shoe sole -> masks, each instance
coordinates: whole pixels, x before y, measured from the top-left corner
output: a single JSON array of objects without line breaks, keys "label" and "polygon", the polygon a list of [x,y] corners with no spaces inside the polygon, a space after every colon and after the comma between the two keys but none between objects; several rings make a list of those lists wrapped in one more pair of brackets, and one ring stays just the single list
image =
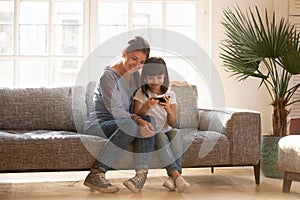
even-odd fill
[{"label": "shoe sole", "polygon": [[100,188],[90,183],[86,182],[84,182],[84,185],[90,188],[99,192],[106,193],[114,193],[119,191],[119,188],[115,187],[117,188]]},{"label": "shoe sole", "polygon": [[180,192],[180,193],[184,191],[188,188],[190,187],[190,185],[186,185],[183,187],[182,188],[180,191],[177,187],[178,192]]},{"label": "shoe sole", "polygon": [[163,186],[171,191],[175,191],[175,187],[176,186],[172,187],[169,185],[164,183]]},{"label": "shoe sole", "polygon": [[134,188],[136,187],[129,182],[130,181],[126,181],[122,183],[124,184],[123,185],[133,192],[136,193],[140,192],[142,190],[140,190],[136,188]]}]

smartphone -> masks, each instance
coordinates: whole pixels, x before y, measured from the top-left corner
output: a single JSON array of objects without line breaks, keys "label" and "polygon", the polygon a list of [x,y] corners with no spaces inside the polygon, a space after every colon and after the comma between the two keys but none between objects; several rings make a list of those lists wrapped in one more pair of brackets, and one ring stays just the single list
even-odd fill
[{"label": "smartphone", "polygon": [[159,100],[159,102],[165,103],[166,102],[164,98],[163,97],[159,97],[154,99]]}]

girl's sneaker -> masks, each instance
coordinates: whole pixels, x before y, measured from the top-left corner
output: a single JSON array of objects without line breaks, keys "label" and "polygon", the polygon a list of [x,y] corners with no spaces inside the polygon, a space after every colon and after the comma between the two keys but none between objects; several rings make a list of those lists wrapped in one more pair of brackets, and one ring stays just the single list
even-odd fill
[{"label": "girl's sneaker", "polygon": [[190,186],[190,184],[181,176],[179,176],[175,181],[175,185],[178,191],[181,192],[182,192]]},{"label": "girl's sneaker", "polygon": [[169,177],[163,184],[163,186],[167,188],[172,191],[175,191],[175,185],[174,181],[172,177]]}]

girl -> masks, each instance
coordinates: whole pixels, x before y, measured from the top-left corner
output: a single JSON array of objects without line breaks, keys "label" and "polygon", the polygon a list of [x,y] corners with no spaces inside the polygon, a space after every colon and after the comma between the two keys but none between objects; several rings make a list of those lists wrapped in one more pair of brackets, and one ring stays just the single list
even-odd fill
[{"label": "girl", "polygon": [[169,77],[165,61],[159,57],[152,57],[147,59],[141,73],[141,88],[136,93],[134,99],[134,113],[140,116],[149,115],[154,117],[156,121],[156,131],[155,146],[158,151],[158,155],[164,167],[165,165],[169,178],[162,184],[167,188],[174,191],[176,187],[179,192],[182,192],[191,185],[180,175],[182,172],[183,137],[178,129],[173,128],[176,122],[176,97],[174,92],[168,91],[169,83]]}]

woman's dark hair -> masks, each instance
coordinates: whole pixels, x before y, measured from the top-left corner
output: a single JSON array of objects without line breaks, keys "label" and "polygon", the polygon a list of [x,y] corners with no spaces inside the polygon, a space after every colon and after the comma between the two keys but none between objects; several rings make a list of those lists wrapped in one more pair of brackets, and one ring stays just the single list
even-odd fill
[{"label": "woman's dark hair", "polygon": [[134,51],[141,51],[146,54],[146,58],[149,58],[150,50],[150,46],[148,42],[142,37],[138,36],[136,36],[136,37],[130,40],[127,45],[124,49],[123,51],[126,53],[128,53]]},{"label": "woman's dark hair", "polygon": [[148,95],[147,92],[149,88],[149,87],[146,81],[146,76],[155,76],[164,74],[164,82],[161,86],[160,91],[163,93],[167,92],[169,85],[169,77],[166,64],[164,60],[160,57],[150,57],[150,58],[146,60],[142,69],[141,76],[141,87],[142,91],[146,96],[148,99]]}]

